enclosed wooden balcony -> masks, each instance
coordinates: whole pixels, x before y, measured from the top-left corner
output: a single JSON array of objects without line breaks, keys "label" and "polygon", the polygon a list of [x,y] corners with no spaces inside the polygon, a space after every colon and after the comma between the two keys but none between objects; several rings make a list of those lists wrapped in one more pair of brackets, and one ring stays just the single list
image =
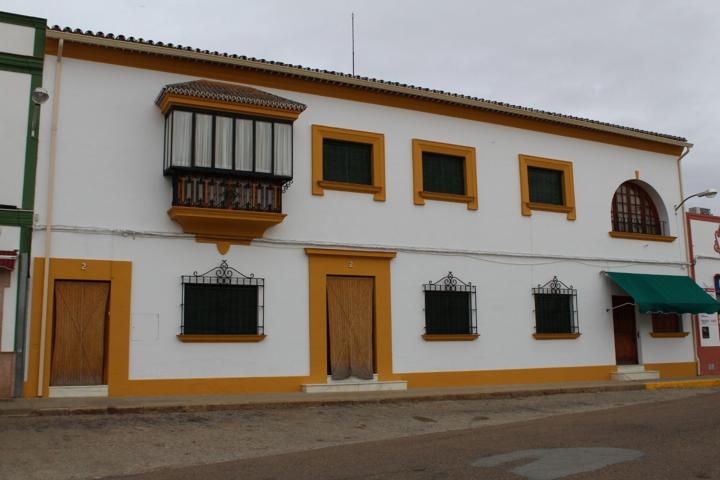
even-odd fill
[{"label": "enclosed wooden balcony", "polygon": [[282,212],[282,195],[292,181],[293,169],[293,122],[305,108],[303,104],[246,86],[202,80],[164,86],[156,102],[165,116],[163,172],[172,180],[172,206],[168,212],[170,217],[181,225],[184,232],[195,235],[198,241],[216,243],[223,254],[231,244],[248,244],[252,239],[262,237],[267,229],[282,222],[285,216]]}]

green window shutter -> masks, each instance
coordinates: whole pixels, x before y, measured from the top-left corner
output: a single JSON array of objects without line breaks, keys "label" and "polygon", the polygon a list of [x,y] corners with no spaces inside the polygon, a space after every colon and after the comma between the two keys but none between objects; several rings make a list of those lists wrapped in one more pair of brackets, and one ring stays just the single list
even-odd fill
[{"label": "green window shutter", "polygon": [[323,179],[327,181],[332,181],[357,184],[372,185],[372,145],[368,144],[325,139],[323,142]]},{"label": "green window shutter", "polygon": [[445,193],[461,195],[465,195],[465,158],[460,156],[456,156],[427,152],[423,152],[422,156],[423,180],[423,191],[438,193]]},{"label": "green window shutter", "polygon": [[534,294],[535,305],[536,327],[536,333],[574,333],[573,320],[573,296],[565,294]]},{"label": "green window shutter", "polygon": [[184,289],[184,299],[183,334],[226,334],[230,335],[247,334],[258,335],[258,286],[210,284],[185,284]]},{"label": "green window shutter", "polygon": [[471,333],[471,308],[470,304],[471,298],[469,292],[443,291],[425,291],[425,307],[426,329],[426,334],[464,334]]},{"label": "green window shutter", "polygon": [[528,177],[530,202],[558,205],[564,205],[563,180],[563,171],[533,167],[528,167]]}]

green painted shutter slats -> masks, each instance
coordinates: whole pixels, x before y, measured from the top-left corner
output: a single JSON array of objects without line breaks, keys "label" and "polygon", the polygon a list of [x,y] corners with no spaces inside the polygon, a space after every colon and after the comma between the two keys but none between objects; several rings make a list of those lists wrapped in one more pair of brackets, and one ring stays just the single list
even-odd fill
[{"label": "green painted shutter slats", "polygon": [[530,200],[531,203],[540,203],[556,205],[564,205],[563,184],[563,174],[561,170],[556,170],[533,167],[528,167],[528,177]]},{"label": "green painted shutter slats", "polygon": [[465,160],[463,157],[427,152],[423,152],[422,156],[423,180],[423,191],[427,192],[442,193],[465,195]]},{"label": "green painted shutter slats", "polygon": [[341,141],[326,139],[323,142],[323,179],[327,181],[332,181],[368,185],[372,185],[372,145],[368,144]]},{"label": "green painted shutter slats", "polygon": [[471,333],[470,310],[470,294],[466,292],[442,291],[425,291],[425,304],[426,334],[466,334]]}]

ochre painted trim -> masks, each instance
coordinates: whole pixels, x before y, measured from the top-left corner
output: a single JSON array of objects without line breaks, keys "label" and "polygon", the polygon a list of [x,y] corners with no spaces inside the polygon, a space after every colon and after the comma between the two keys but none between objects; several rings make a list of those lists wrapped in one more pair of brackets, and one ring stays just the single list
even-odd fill
[{"label": "ochre painted trim", "polygon": [[332,249],[312,248],[305,248],[305,253],[309,256],[315,255],[320,256],[358,257],[374,258],[381,259],[391,259],[396,257],[396,252],[391,251],[355,250]]},{"label": "ochre painted trim", "polygon": [[[385,201],[386,196],[385,181],[385,158],[384,135],[380,133],[352,130],[320,125],[312,125],[312,194],[323,196],[325,189],[329,189],[365,193],[373,193],[374,201]],[[346,183],[344,187],[338,189],[338,185],[344,185],[340,182],[328,182],[323,179],[323,143],[324,139],[370,144],[372,148],[372,187],[378,190],[360,192],[356,188],[356,184]]]},{"label": "ochre painted trim", "polygon": [[382,188],[377,186],[360,184],[331,181],[318,181],[318,186],[324,189],[353,192],[358,193],[367,193],[376,194],[382,191]]},{"label": "ochre painted trim", "polygon": [[239,114],[268,117],[295,121],[299,116],[300,112],[288,110],[261,106],[233,103],[213,99],[193,97],[169,93],[165,93],[160,101],[159,106],[163,114],[166,114],[171,107],[184,107],[229,112]]},{"label": "ochre painted trim", "polygon": [[576,339],[580,337],[581,333],[536,333],[532,336],[537,340],[557,340],[572,339]]},{"label": "ochre painted trim", "polygon": [[486,385],[533,384],[570,382],[579,381],[609,381],[611,373],[616,370],[616,365],[603,365],[599,366],[591,366],[520,369],[469,371],[437,372],[398,373],[393,377],[407,381],[409,388],[441,388]]},{"label": "ochre painted trim", "polygon": [[[368,89],[302,77],[302,71],[297,76],[274,73],[253,68],[175,57],[165,54],[158,55],[119,49],[113,49],[65,40],[63,53],[64,57],[150,70],[169,72],[201,78],[214,79],[260,86],[405,109],[495,124],[648,151],[677,157],[682,154],[683,146],[623,135],[619,133],[594,130],[586,127],[563,124],[544,119],[531,118],[469,106],[440,102],[434,99],[401,95],[379,89]],[[58,39],[48,38],[46,42],[46,55],[56,55]]]},{"label": "ochre painted trim", "polygon": [[422,191],[417,194],[422,198],[428,200],[448,201],[449,202],[464,203],[468,204],[474,201],[476,197],[472,197],[465,195],[461,195],[445,193],[429,192]]},{"label": "ochre painted trim", "polygon": [[[412,139],[413,185],[413,199],[415,205],[425,205],[425,199],[466,203],[468,210],[478,210],[477,187],[476,152],[474,147],[463,146],[418,139]],[[457,195],[423,191],[423,169],[422,156],[423,152],[442,154],[463,157],[465,170],[465,195]]]},{"label": "ochre painted trim", "polygon": [[609,231],[608,233],[610,237],[616,238],[637,240],[648,241],[667,242],[671,242],[675,241],[677,237],[671,236],[658,235],[627,232]]},{"label": "ochre painted trim", "polygon": [[654,338],[681,338],[685,337],[689,335],[689,332],[650,332],[650,336]]},{"label": "ochre painted trim", "polygon": [[558,205],[528,202],[527,206],[529,210],[536,210],[552,212],[563,213],[570,213],[575,209],[572,207]]},{"label": "ochre painted trim", "polygon": [[421,337],[426,341],[472,341],[476,340],[479,336],[479,334],[425,334]]},{"label": "ochre painted trim", "polygon": [[183,334],[178,334],[177,337],[181,342],[192,343],[223,343],[246,342],[259,342],[265,339],[266,335],[205,335]]},{"label": "ochre painted trim", "polygon": [[[576,220],[576,215],[574,191],[573,167],[572,162],[519,154],[519,172],[521,192],[521,213],[525,216],[530,216],[533,210],[539,210],[564,213],[567,213],[567,220]],[[528,167],[533,167],[561,171],[563,174],[563,189],[564,205],[560,206],[556,205],[534,203],[530,201],[528,174]]]},{"label": "ochre painted trim", "polygon": [[646,370],[651,370],[659,371],[661,379],[669,378],[696,377],[697,375],[697,371],[695,362],[683,362],[679,363],[663,363],[645,364]]},{"label": "ochre painted trim", "polygon": [[[131,292],[131,278],[132,262],[120,261],[52,258],[50,262],[49,274],[48,311],[48,322],[52,322],[54,318],[54,284],[58,280],[111,281],[107,351],[105,352],[107,363],[107,380],[110,396],[117,395],[127,386],[129,371],[130,322]],[[29,397],[37,396],[38,368],[40,353],[40,322],[42,311],[44,258],[37,256],[34,260],[32,282],[32,303],[29,348],[27,369],[28,375],[23,391],[24,396]],[[48,396],[53,339],[52,323],[48,324],[46,331],[44,362],[44,384],[42,396]]]},{"label": "ochre painted trim", "polygon": [[395,379],[392,366],[391,286],[390,277],[390,261],[395,257],[395,252],[376,252],[340,250],[306,249],[309,271],[309,319],[310,383],[327,383],[327,361],[327,276],[343,276],[368,277],[374,278],[374,312],[375,316],[374,335],[374,357],[379,381]]},{"label": "ochre painted trim", "polygon": [[207,243],[215,243],[221,253],[226,252],[229,244],[249,244],[253,239],[262,237],[267,229],[280,223],[284,220],[287,214],[239,210],[173,206],[167,212],[170,218],[180,224],[184,233],[195,235],[198,242]]}]

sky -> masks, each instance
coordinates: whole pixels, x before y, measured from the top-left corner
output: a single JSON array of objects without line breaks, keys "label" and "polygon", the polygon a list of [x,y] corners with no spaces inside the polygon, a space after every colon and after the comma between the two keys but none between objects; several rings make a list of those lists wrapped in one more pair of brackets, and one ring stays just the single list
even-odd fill
[{"label": "sky", "polygon": [[[355,14],[355,74],[432,88],[685,137],[695,146],[683,161],[685,195],[720,187],[720,1],[716,0],[363,0],[113,0],[0,0],[0,10],[46,18],[49,24],[119,34],[343,72],[352,72],[351,12]],[[707,207],[720,215],[720,196],[714,199],[691,199],[686,205]]]}]

